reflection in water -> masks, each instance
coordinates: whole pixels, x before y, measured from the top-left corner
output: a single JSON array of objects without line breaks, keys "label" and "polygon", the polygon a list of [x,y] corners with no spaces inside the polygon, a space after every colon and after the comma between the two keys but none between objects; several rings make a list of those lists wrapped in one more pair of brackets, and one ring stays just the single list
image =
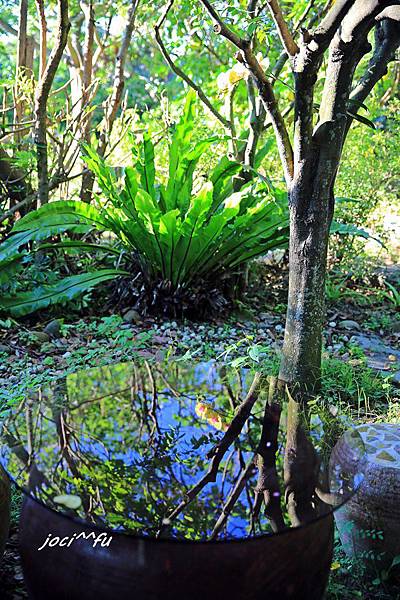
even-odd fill
[{"label": "reflection in water", "polygon": [[[278,399],[273,381],[269,384],[260,374],[218,366],[213,362],[189,364],[177,361],[153,364],[144,361],[99,368],[70,375],[22,402],[3,426],[0,461],[14,480],[30,494],[54,509],[113,529],[149,536],[197,539],[217,539],[240,538],[279,531],[286,527],[300,525],[330,510],[332,505],[340,503],[352,492],[355,481],[345,481],[338,470],[333,472],[334,481],[328,479],[323,440],[309,430],[309,419],[302,408],[291,399],[284,402]],[[354,439],[355,455],[361,458],[363,444]]]}]

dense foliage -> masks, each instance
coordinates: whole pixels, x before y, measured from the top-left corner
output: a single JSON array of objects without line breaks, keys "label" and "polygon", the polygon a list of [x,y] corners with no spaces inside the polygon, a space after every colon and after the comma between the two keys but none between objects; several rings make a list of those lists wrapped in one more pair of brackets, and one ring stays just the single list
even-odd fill
[{"label": "dense foliage", "polygon": [[[19,250],[29,242],[37,242],[68,231],[75,233],[88,233],[91,228],[112,233],[121,245],[93,244],[70,239],[38,246],[38,250],[80,248],[84,250],[98,249],[120,255],[120,259],[135,259],[139,261],[148,284],[153,286],[160,280],[172,291],[190,284],[193,280],[214,278],[225,269],[232,269],[255,257],[273,249],[286,247],[288,238],[286,195],[267,182],[245,184],[239,192],[233,192],[232,176],[241,169],[241,165],[224,157],[211,172],[208,181],[194,181],[194,174],[198,160],[216,139],[200,141],[194,139],[194,117],[196,98],[194,93],[189,93],[182,117],[176,126],[169,149],[169,177],[166,185],[155,185],[154,147],[148,135],[145,135],[134,167],[129,166],[124,168],[124,185],[122,189],[112,168],[90,147],[86,147],[85,162],[95,174],[102,193],[98,198],[98,208],[80,201],[59,201],[45,205],[19,220],[14,227],[11,236],[0,248],[3,282],[14,273],[17,261],[22,259],[25,251]],[[66,277],[64,281],[0,299],[0,307],[17,317],[58,302],[67,300],[114,276],[129,275],[128,271],[104,269],[94,272]],[[193,189],[194,182],[197,186],[197,193]]]}]

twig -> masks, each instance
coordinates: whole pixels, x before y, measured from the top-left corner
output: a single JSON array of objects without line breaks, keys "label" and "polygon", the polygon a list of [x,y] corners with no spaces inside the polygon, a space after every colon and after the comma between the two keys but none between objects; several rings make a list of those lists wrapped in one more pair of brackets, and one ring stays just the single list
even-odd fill
[{"label": "twig", "polygon": [[150,380],[152,391],[152,402],[151,407],[149,411],[149,415],[153,422],[153,429],[151,433],[151,438],[156,430],[159,435],[160,434],[160,430],[158,422],[156,413],[157,409],[157,389],[154,377],[149,364],[148,361],[144,361],[145,366]]},{"label": "twig", "polygon": [[136,15],[140,0],[132,0],[128,13],[127,22],[118,54],[115,65],[114,78],[114,84],[111,96],[107,102],[105,110],[105,129],[102,133],[100,138],[98,152],[100,156],[104,155],[107,143],[107,135],[109,136],[112,130],[117,113],[120,106],[125,82],[124,70],[127,56],[133,33],[135,25]]}]

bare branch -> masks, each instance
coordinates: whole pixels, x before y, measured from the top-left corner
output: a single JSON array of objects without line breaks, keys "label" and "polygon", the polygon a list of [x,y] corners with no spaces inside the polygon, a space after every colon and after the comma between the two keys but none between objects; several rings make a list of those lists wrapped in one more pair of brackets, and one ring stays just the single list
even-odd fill
[{"label": "bare branch", "polygon": [[[83,70],[81,79],[82,89],[82,104],[87,106],[89,97],[93,74],[93,56],[94,44],[95,22],[95,17],[93,0],[89,0],[89,4],[85,9],[85,16],[86,28],[83,55]],[[92,194],[92,190],[94,181],[94,175],[89,172],[82,177],[80,196],[81,200],[85,202],[90,202]],[[80,124],[82,130],[81,135],[81,140],[86,143],[90,143],[90,130],[93,113],[90,110],[83,114],[83,118]]]},{"label": "bare branch", "polygon": [[44,7],[44,0],[36,0],[36,5],[39,19],[40,29],[40,63],[39,78],[43,77],[44,72],[46,67],[47,57],[47,25]]},{"label": "bare branch", "polygon": [[[20,87],[21,77],[24,73],[24,67],[26,67],[27,26],[28,10],[28,0],[20,0],[19,11],[18,36],[17,49],[16,77],[16,81],[13,92],[14,92],[15,104],[14,119],[15,123],[19,124],[23,118],[24,108],[24,104],[20,99],[19,89]],[[14,137],[15,144],[20,141],[21,136],[18,132]]]},{"label": "bare branch", "polygon": [[[309,13],[315,3],[315,0],[311,0],[293,28],[293,32],[296,33],[300,30],[302,30]],[[285,52],[283,52],[278,58],[276,62],[272,71],[272,75],[277,79],[286,63],[289,55]],[[328,0],[318,13],[315,14],[310,20],[308,24],[308,28],[312,28],[315,23],[326,13],[329,7],[331,0]]]},{"label": "bare branch", "polygon": [[165,60],[173,72],[186,82],[190,87],[196,91],[200,99],[207,107],[210,111],[224,127],[230,129],[231,125],[230,121],[227,119],[217,110],[204,93],[200,86],[197,85],[191,78],[187,76],[181,68],[173,61],[164,44],[161,37],[160,30],[163,26],[169,12],[173,5],[174,0],[169,0],[160,18],[154,27],[156,40],[159,48]]},{"label": "bare branch", "polygon": [[320,24],[314,31],[312,35],[313,40],[317,43],[319,52],[324,52],[328,47],[344,17],[356,0],[336,0],[326,16]]},{"label": "bare branch", "polygon": [[[30,193],[8,210],[0,215],[0,224],[4,222],[11,217],[18,211],[23,208],[32,203],[38,198],[38,191]],[[87,168],[78,173],[71,175],[59,176],[55,176],[50,180],[49,185],[49,191],[52,191],[56,189],[62,184],[73,180],[81,177],[87,172]]]},{"label": "bare branch", "polygon": [[216,539],[219,533],[225,524],[235,504],[242,492],[249,478],[253,475],[255,469],[254,460],[253,458],[245,468],[238,479],[224,505],[221,513],[215,525],[211,534],[210,539]]},{"label": "bare branch", "polygon": [[382,11],[382,6],[387,3],[377,0],[356,0],[343,19],[340,28],[332,41],[330,45],[329,60],[321,104],[320,115],[320,123],[331,122],[340,118],[346,122],[347,107],[353,76],[356,67],[363,55],[372,48],[367,40],[367,35],[375,24],[375,19]]},{"label": "bare branch", "polygon": [[266,113],[264,106],[260,100],[260,97],[255,95],[254,84],[253,80],[249,78],[247,84],[250,113],[249,123],[250,131],[246,146],[244,157],[244,164],[247,166],[254,167],[257,146],[259,138],[264,128]]},{"label": "bare branch", "polygon": [[107,136],[109,136],[112,130],[120,104],[125,84],[125,78],[124,71],[129,48],[134,30],[136,15],[140,0],[132,0],[128,15],[127,22],[116,61],[114,75],[114,84],[111,97],[107,103],[105,114],[105,125],[106,129],[102,134],[100,139],[98,151],[100,155],[104,154],[107,142]]},{"label": "bare branch", "polygon": [[18,35],[18,31],[16,30],[5,21],[6,20],[0,19],[0,29],[1,29],[5,32],[17,37]]},{"label": "bare branch", "polygon": [[46,130],[47,108],[47,102],[52,84],[66,45],[70,25],[68,15],[68,0],[58,0],[58,17],[56,42],[51,54],[44,73],[40,80],[36,91],[35,100],[35,118],[36,118],[34,139],[37,149],[37,164],[39,184],[38,189],[38,196],[40,204],[48,203],[49,190],[47,148]]},{"label": "bare branch", "polygon": [[276,27],[283,46],[286,52],[290,56],[294,56],[299,50],[299,49],[292,36],[287,25],[285,20],[278,0],[268,0],[268,6],[270,11]]},{"label": "bare branch", "polygon": [[241,55],[244,63],[253,77],[261,98],[274,130],[278,148],[287,184],[289,185],[292,179],[294,171],[293,152],[289,136],[284,119],[280,111],[270,82],[267,75],[264,71],[254,55],[251,49],[247,48]]},{"label": "bare branch", "polygon": [[93,63],[92,65],[93,57],[94,34],[95,28],[95,20],[93,0],[89,0],[89,4],[85,9],[86,30],[84,43],[83,58],[83,71],[82,75],[83,95],[83,101],[86,102],[85,94],[87,93],[87,89],[90,87],[92,79]]},{"label": "bare branch", "polygon": [[83,69],[83,60],[81,55],[81,51],[79,47],[75,42],[71,36],[67,39],[67,45],[69,56],[73,66],[77,69]]}]

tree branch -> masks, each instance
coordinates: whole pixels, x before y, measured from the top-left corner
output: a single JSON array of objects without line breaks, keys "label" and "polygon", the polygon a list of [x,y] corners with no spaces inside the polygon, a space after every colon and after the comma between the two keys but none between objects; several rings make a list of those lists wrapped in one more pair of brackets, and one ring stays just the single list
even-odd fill
[{"label": "tree branch", "polygon": [[[35,191],[26,196],[20,201],[11,208],[4,213],[0,215],[0,224],[1,224],[11,217],[18,211],[36,200],[38,196],[38,191]],[[89,169],[85,169],[73,175],[57,176],[57,175],[52,178],[49,183],[49,191],[52,191],[56,189],[62,184],[73,180],[83,176]]]},{"label": "tree branch", "polygon": [[125,83],[124,71],[129,48],[134,30],[136,15],[140,0],[132,0],[123,37],[115,65],[114,78],[114,84],[111,97],[107,102],[105,113],[105,129],[100,138],[98,153],[102,156],[104,154],[107,143],[107,137],[111,133],[118,110],[120,106]]},{"label": "tree branch", "polygon": [[253,475],[255,469],[254,460],[253,458],[244,469],[238,479],[224,505],[221,513],[215,525],[211,534],[210,539],[216,539],[219,533],[225,524],[236,502],[240,496],[249,478]]},{"label": "tree branch", "polygon": [[38,195],[39,203],[43,204],[48,202],[49,187],[48,174],[47,141],[46,135],[47,103],[52,84],[66,45],[70,25],[68,15],[68,0],[58,0],[58,18],[56,43],[52,51],[47,65],[38,85],[35,96],[35,114],[36,120],[34,138],[37,150],[37,164],[39,184],[38,187]]},{"label": "tree branch", "polygon": [[262,101],[273,127],[282,164],[286,181],[290,186],[294,171],[293,151],[290,139],[283,116],[279,109],[273,90],[272,86],[266,74],[257,60],[250,48],[248,48],[242,52],[241,59],[250,72],[254,80]]},{"label": "tree branch", "polygon": [[[85,16],[86,28],[83,55],[83,70],[81,79],[82,91],[82,105],[87,105],[93,76],[93,54],[95,26],[95,17],[93,0],[89,0],[88,6],[85,9]],[[82,177],[80,195],[80,199],[85,202],[89,203],[91,199],[94,180],[94,174],[89,172]],[[92,111],[88,111],[82,115],[83,117],[80,124],[81,132],[81,142],[90,143],[90,130],[93,113]]]},{"label": "tree branch", "polygon": [[44,0],[36,0],[36,3],[40,26],[40,59],[39,80],[43,75],[46,67],[47,57],[47,25],[44,7]]},{"label": "tree branch", "polygon": [[244,40],[240,37],[228,27],[226,25],[218,13],[213,7],[211,3],[207,0],[200,0],[205,7],[215,22],[214,29],[215,33],[220,34],[228,40],[240,50],[244,50],[249,44],[249,40]]},{"label": "tree branch", "polygon": [[375,31],[375,48],[366,71],[350,95],[350,102],[356,113],[360,105],[367,97],[375,85],[387,72],[388,63],[394,59],[395,52],[400,44],[400,7],[392,7],[377,17],[378,22]]},{"label": "tree branch", "polygon": [[210,111],[224,127],[230,129],[231,127],[231,122],[222,115],[213,105],[204,93],[200,86],[197,85],[191,78],[187,76],[181,68],[174,63],[163,42],[161,37],[160,30],[163,26],[168,14],[174,3],[174,0],[169,0],[165,8],[158,21],[154,26],[155,36],[158,46],[165,60],[173,72],[186,82],[190,87],[196,91],[200,99],[207,107]]},{"label": "tree branch", "polygon": [[[315,0],[311,0],[293,28],[293,32],[296,33],[300,30],[302,30],[307,17],[310,11],[315,3]],[[278,78],[288,58],[287,52],[282,52],[282,53],[277,60],[273,69],[272,74],[274,78]],[[321,8],[319,12],[314,15],[310,20],[308,24],[308,28],[311,28],[327,11],[329,7],[331,0],[328,0],[325,5]]]},{"label": "tree branch", "polygon": [[375,19],[387,3],[376,0],[355,0],[342,22],[340,27],[330,45],[328,65],[320,110],[320,123],[332,122],[340,118],[344,121],[347,113],[347,106],[353,77],[356,66],[364,54],[372,48],[366,40],[369,32],[375,24]]},{"label": "tree branch", "polygon": [[249,78],[247,84],[250,115],[249,121],[250,131],[245,150],[244,157],[244,164],[249,167],[254,167],[257,146],[259,138],[264,128],[266,113],[264,106],[260,100],[260,97],[256,97],[255,93],[253,80]]},{"label": "tree branch", "polygon": [[268,0],[268,6],[270,11],[276,27],[283,46],[288,56],[294,56],[299,50],[299,49],[292,36],[287,25],[285,20],[278,0]]},{"label": "tree branch", "polygon": [[[14,88],[15,107],[14,116],[14,121],[17,125],[23,120],[24,104],[20,97],[20,89],[21,81],[26,65],[27,30],[28,8],[28,0],[20,0],[19,9],[18,35],[17,48],[16,73],[16,80]],[[21,135],[17,132],[13,139],[17,145],[20,141]]]},{"label": "tree branch", "polygon": [[321,53],[325,51],[328,47],[344,17],[356,0],[337,0],[333,5],[326,16],[312,34],[312,38],[318,46],[318,51]]},{"label": "tree branch", "polygon": [[266,74],[257,60],[252,50],[250,41],[241,38],[235,33],[228,28],[208,0],[200,0],[207,10],[215,22],[214,31],[220,34],[238,48],[240,52],[235,57],[246,66],[253,78],[260,94],[264,106],[273,126],[277,142],[278,149],[280,156],[287,184],[290,185],[293,175],[294,168],[292,147],[286,126],[275,97],[272,86]]}]

